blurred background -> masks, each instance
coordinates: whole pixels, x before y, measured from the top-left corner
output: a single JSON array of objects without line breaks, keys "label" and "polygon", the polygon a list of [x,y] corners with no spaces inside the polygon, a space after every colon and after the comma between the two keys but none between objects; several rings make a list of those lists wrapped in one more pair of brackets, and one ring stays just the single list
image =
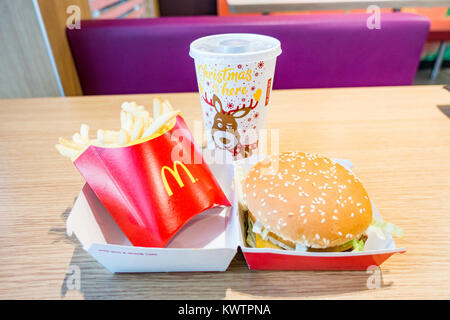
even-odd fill
[{"label": "blurred background", "polygon": [[[220,32],[259,32],[280,37],[285,50],[276,71],[283,75],[283,68],[299,66],[300,79],[292,79],[292,85],[283,85],[282,80],[277,88],[325,87],[391,85],[450,84],[450,47],[446,46],[450,35],[450,1],[444,0],[411,1],[405,0],[383,1],[381,8],[381,29],[357,36],[358,29],[368,29],[362,23],[370,18],[369,2],[345,0],[249,1],[241,0],[0,0],[0,98],[20,98],[104,94],[197,91],[193,64],[188,55],[188,43],[199,36]],[[343,71],[338,68],[353,59],[355,67],[345,69],[355,75],[352,81],[327,81],[331,77],[339,78]],[[378,31],[373,48],[368,42],[357,40],[354,46],[349,46],[349,40],[370,38]],[[171,67],[172,61],[176,73],[160,69],[161,62]],[[305,55],[293,53],[309,51],[317,60],[306,60]],[[302,68],[303,64],[315,64],[314,68]],[[421,34],[424,24],[427,28],[425,37]],[[186,84],[167,85],[178,81]],[[187,72],[179,71],[185,64]],[[377,73],[384,68],[390,72]],[[384,26],[383,16],[388,17]],[[407,66],[403,61],[411,61]]]}]

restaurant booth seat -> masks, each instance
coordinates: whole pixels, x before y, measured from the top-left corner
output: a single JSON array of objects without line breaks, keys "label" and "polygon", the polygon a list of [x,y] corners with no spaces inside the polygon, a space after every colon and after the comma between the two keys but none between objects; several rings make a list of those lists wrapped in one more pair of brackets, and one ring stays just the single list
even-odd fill
[{"label": "restaurant booth seat", "polygon": [[80,29],[67,30],[67,35],[84,95],[183,92],[197,91],[194,61],[189,55],[189,44],[197,38],[218,33],[258,33],[275,37],[280,40],[283,52],[277,59],[274,83],[274,89],[409,85],[413,83],[422,49],[429,33],[429,20],[422,16],[405,13],[382,13],[380,29],[371,29],[367,27],[368,14],[350,14],[224,17],[207,16],[195,17],[169,17],[149,19],[95,20],[82,21]]}]

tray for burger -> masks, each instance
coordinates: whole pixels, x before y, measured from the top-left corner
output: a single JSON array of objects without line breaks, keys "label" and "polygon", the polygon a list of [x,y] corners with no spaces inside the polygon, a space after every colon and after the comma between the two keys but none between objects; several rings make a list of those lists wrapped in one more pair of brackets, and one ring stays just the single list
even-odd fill
[{"label": "tray for burger", "polygon": [[[241,198],[242,182],[242,174],[251,168],[256,160],[251,160],[244,163],[224,164],[210,163],[209,167],[232,206],[213,207],[206,210],[190,219],[169,241],[164,247],[133,246],[127,237],[88,184],[83,187],[74,205],[67,222],[67,230],[69,234],[75,234],[86,251],[111,272],[162,272],[207,271],[225,271],[240,247],[251,270],[364,270],[373,265],[379,266],[393,254],[406,252],[404,248],[397,248],[389,232],[383,232],[380,236],[380,229],[370,228],[366,231],[367,238],[362,251],[332,252],[311,252],[297,248],[293,250],[271,247],[253,247],[248,241],[248,212]],[[350,171],[352,165],[350,161],[335,159],[335,161]],[[382,223],[382,217],[372,202],[372,216]],[[187,201],[186,208],[190,205]]]},{"label": "tray for burger", "polygon": [[[272,218],[271,229],[264,231],[262,227],[247,219],[250,211],[246,207],[240,217],[242,230],[253,224],[253,231],[257,231],[256,237],[259,245],[255,246],[255,234],[248,230],[239,241],[249,269],[260,270],[365,270],[370,266],[379,266],[395,253],[405,253],[405,249],[396,247],[391,234],[401,235],[401,229],[389,223],[384,222],[380,214],[352,170],[354,164],[348,159],[330,159],[317,155],[310,155],[300,152],[285,153],[284,165],[277,163],[277,169],[270,183],[270,171],[264,175],[259,173],[254,160],[237,162],[240,187],[244,190],[238,193],[244,195],[244,199],[240,199],[240,203],[251,202],[258,212],[249,215],[261,219]],[[277,233],[288,237],[289,232],[282,233],[283,227],[289,227],[290,222],[295,233],[304,233],[301,244],[295,243],[291,244],[292,248],[287,247],[286,243],[277,238]],[[350,241],[346,241],[347,248],[334,247],[325,237],[337,232],[327,232],[339,227],[344,233],[338,232],[341,238],[349,237]],[[356,226],[364,223],[362,216],[366,210],[364,207],[370,207],[372,215],[367,215],[370,225],[359,227],[361,234],[355,238]],[[332,199],[337,202],[330,206],[325,202],[331,199],[326,196],[330,189],[338,191]],[[279,207],[269,209],[271,196],[275,203],[280,203]],[[313,189],[314,195],[308,195],[305,189],[308,184]],[[337,167],[341,170],[340,174],[325,169]],[[300,212],[287,213],[300,205]],[[293,205],[287,205],[292,198],[298,202]],[[282,217],[277,216],[276,211],[285,213]],[[308,231],[312,231],[309,238],[304,238]],[[306,195],[314,200],[304,201]],[[290,219],[298,219],[298,223],[293,223]],[[319,248],[314,248],[312,244],[320,244]],[[293,173],[303,172],[303,176]],[[259,179],[269,180],[261,183]],[[306,249],[305,243],[312,247]],[[266,160],[259,159],[260,164]],[[253,195],[255,200],[249,200]],[[345,220],[339,224],[338,220]],[[326,162],[323,167],[321,162]],[[308,204],[304,207],[301,203]],[[274,191],[280,191],[279,195]]]}]

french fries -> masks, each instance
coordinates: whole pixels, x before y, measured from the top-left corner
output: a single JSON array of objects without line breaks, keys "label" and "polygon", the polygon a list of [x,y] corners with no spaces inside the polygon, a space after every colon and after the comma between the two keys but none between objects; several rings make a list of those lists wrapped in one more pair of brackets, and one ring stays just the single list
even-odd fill
[{"label": "french fries", "polygon": [[104,147],[118,147],[133,144],[136,140],[157,136],[162,134],[172,127],[176,119],[175,119],[179,111],[173,109],[169,101],[156,98],[153,101],[153,119],[143,105],[137,105],[136,102],[125,102],[121,105],[120,118],[120,128],[118,131],[98,129],[96,139],[89,139],[90,127],[86,124],[82,124],[79,132],[74,133],[71,140],[67,140],[63,138],[59,138],[59,144],[55,145],[56,149],[64,156],[74,159],[90,145],[94,145]]}]

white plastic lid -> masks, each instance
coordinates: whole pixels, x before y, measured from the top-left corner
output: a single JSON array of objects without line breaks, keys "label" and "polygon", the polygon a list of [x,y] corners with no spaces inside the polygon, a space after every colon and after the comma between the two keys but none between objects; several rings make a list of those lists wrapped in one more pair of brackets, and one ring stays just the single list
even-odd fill
[{"label": "white plastic lid", "polygon": [[247,63],[262,60],[268,60],[272,58],[276,58],[281,52],[281,48],[280,41],[275,38],[269,36],[257,34],[238,33],[234,34],[220,34],[208,36],[197,39],[190,44],[190,56],[195,59],[204,59],[213,62]]}]

